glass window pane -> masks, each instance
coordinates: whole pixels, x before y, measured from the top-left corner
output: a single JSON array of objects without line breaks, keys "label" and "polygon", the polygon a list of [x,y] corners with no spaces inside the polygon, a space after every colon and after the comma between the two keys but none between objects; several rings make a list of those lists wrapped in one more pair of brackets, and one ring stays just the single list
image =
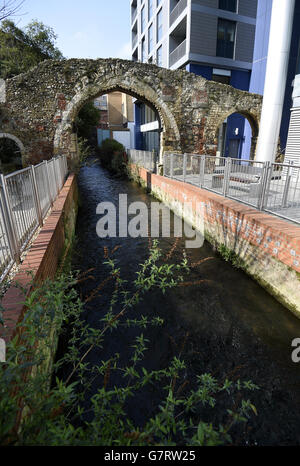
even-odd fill
[{"label": "glass window pane", "polygon": [[236,22],[220,19],[218,21],[217,45],[216,55],[222,57],[229,58],[233,58],[234,54],[235,37],[236,31]]},{"label": "glass window pane", "polygon": [[143,7],[141,11],[141,29],[142,33],[144,32],[145,28],[146,19],[145,16],[145,7]]},{"label": "glass window pane", "polygon": [[158,14],[157,17],[157,42],[161,40],[162,38],[162,26],[163,28],[162,21],[162,9],[161,9]]},{"label": "glass window pane", "polygon": [[162,66],[162,47],[161,45],[157,51],[157,64],[158,66]]},{"label": "glass window pane", "polygon": [[148,52],[149,54],[152,50],[153,46],[153,24],[151,24],[150,28],[149,26],[148,35]]},{"label": "glass window pane", "polygon": [[237,11],[237,1],[235,0],[219,0],[219,9],[235,12]]},{"label": "glass window pane", "polygon": [[148,0],[148,21],[150,20],[153,14],[153,0]]},{"label": "glass window pane", "polygon": [[146,61],[146,57],[145,42],[145,38],[143,38],[142,43],[142,62],[145,62]]}]

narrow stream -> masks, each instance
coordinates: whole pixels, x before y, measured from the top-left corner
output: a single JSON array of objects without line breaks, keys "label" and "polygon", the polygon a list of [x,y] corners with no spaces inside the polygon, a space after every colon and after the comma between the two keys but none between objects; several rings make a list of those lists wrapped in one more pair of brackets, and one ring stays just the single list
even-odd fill
[{"label": "narrow stream", "polygon": [[[207,242],[202,248],[186,250],[191,262],[195,264],[208,257],[213,258],[194,268],[188,278],[190,282],[199,281],[197,285],[175,288],[163,295],[157,292],[151,293],[136,312],[161,316],[164,320],[164,326],[149,331],[150,346],[145,359],[145,367],[163,368],[176,355],[184,337],[188,334],[183,356],[188,366],[187,378],[209,371],[216,377],[233,377],[252,381],[260,386],[260,390],[249,394],[258,412],[258,416],[251,421],[243,438],[249,444],[269,445],[300,444],[300,365],[291,361],[291,341],[300,335],[300,321],[274,299],[249,277],[223,260]],[[109,201],[118,206],[118,194],[128,194],[128,203],[142,201],[149,205],[154,199],[137,185],[125,179],[116,178],[97,164],[82,168],[78,178],[81,203],[79,211],[76,231],[77,245],[73,260],[73,268],[83,271],[93,268],[94,280],[83,282],[80,286],[81,296],[88,296],[107,275],[107,271],[103,265],[105,246],[111,249],[120,246],[114,255],[124,276],[129,282],[134,278],[138,265],[144,261],[148,254],[148,238],[122,238],[100,239],[96,233],[96,224],[100,217],[95,213],[98,202]],[[103,360],[118,351],[126,359],[126,348],[135,336],[124,332],[110,340],[104,354],[94,351],[90,356],[92,361]],[[86,318],[90,325],[97,326],[102,314],[106,314],[110,293],[103,294],[86,305]],[[152,414],[157,402],[155,393],[135,401],[135,406],[130,408],[132,417],[141,426],[145,418]],[[171,238],[160,238],[160,246],[163,251],[169,251],[175,240]],[[181,240],[172,257],[173,262],[181,260],[184,242]],[[246,442],[237,438],[236,443]]]}]

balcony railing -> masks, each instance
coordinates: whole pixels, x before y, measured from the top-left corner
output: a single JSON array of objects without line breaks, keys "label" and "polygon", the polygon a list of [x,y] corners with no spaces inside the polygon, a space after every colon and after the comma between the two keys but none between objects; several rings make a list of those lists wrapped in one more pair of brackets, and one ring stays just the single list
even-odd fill
[{"label": "balcony railing", "polygon": [[169,58],[169,66],[172,66],[183,57],[185,56],[186,52],[186,38],[182,43],[171,52]]},{"label": "balcony railing", "polygon": [[172,25],[185,9],[187,6],[187,0],[180,0],[178,3],[171,12],[170,15],[170,26]]}]

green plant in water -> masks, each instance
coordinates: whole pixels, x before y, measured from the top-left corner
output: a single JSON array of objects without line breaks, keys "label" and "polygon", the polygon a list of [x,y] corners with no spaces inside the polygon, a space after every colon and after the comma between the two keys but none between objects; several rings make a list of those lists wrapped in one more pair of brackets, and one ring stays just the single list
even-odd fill
[{"label": "green plant in water", "polygon": [[[84,301],[79,298],[76,288],[78,281],[87,279],[89,273],[63,275],[54,281],[47,280],[26,298],[27,310],[22,321],[18,326],[20,335],[8,344],[7,362],[0,367],[0,445],[102,445],[106,446],[147,445],[217,445],[231,443],[230,431],[234,425],[245,422],[256,411],[251,401],[237,396],[257,388],[252,382],[232,381],[226,379],[220,382],[210,374],[200,374],[194,382],[193,388],[188,390],[182,380],[186,365],[180,354],[174,357],[166,369],[148,370],[142,364],[149,342],[145,335],[146,327],[163,325],[161,318],[153,315],[134,317],[129,313],[149,292],[157,289],[164,293],[183,282],[185,274],[189,272],[189,265],[185,255],[180,264],[168,264],[156,242],[152,243],[147,261],[140,265],[134,284],[129,289],[115,260],[106,252],[106,265],[109,270],[108,276],[85,301],[89,301],[108,283],[114,284],[108,308],[101,315],[98,328],[89,326],[83,316]],[[162,387],[165,394],[154,415],[144,422],[143,428],[136,426],[127,411],[127,402],[151,383]],[[130,344],[131,354],[125,363],[121,363],[120,354],[115,353],[108,359],[92,363],[88,356],[95,349],[102,350],[109,342],[118,328],[140,328],[139,334]],[[216,426],[210,421],[201,417],[202,409],[211,417],[217,409],[220,396],[226,398],[228,405],[223,417],[224,424]],[[64,354],[52,365],[58,336],[67,325],[70,333]],[[116,384],[111,380],[120,373],[122,382]],[[90,395],[92,386],[97,379],[97,391]],[[86,404],[86,398],[90,396],[90,404]]]},{"label": "green plant in water", "polygon": [[243,260],[232,250],[227,247],[226,245],[222,244],[217,247],[217,249],[219,253],[225,261],[230,262],[234,267],[239,268],[243,268],[244,264]]}]

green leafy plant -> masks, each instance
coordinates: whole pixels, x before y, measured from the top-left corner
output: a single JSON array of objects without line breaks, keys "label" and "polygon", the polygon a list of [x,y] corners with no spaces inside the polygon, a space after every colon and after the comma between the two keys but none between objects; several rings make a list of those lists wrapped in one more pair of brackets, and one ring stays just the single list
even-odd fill
[{"label": "green leafy plant", "polygon": [[121,174],[125,173],[126,167],[126,161],[124,157],[125,150],[124,146],[117,141],[113,139],[105,139],[102,143],[101,147],[97,150],[102,165],[106,168],[117,174]]},{"label": "green leafy plant", "polygon": [[[84,299],[80,299],[76,287],[78,282],[89,278],[91,271],[80,274],[63,275],[52,281],[48,280],[34,289],[26,301],[27,310],[22,321],[18,326],[17,336],[8,344],[8,361],[0,367],[0,445],[103,445],[107,446],[144,445],[219,445],[231,442],[230,432],[233,426],[247,421],[256,411],[251,401],[243,398],[244,394],[258,388],[251,382],[223,380],[219,381],[210,374],[199,374],[189,391],[181,378],[187,367],[181,353],[173,357],[168,367],[157,370],[147,370],[143,365],[143,359],[150,343],[145,333],[149,327],[163,325],[162,318],[154,315],[132,315],[133,309],[150,293],[156,289],[162,292],[184,283],[184,275],[190,271],[188,261],[184,254],[181,262],[177,264],[168,263],[174,247],[165,258],[155,240],[150,246],[148,259],[139,267],[135,281],[129,286],[122,277],[121,271],[111,253],[106,248],[105,253],[108,276]],[[154,415],[147,419],[142,427],[135,425],[128,411],[128,400],[135,399],[136,394],[151,384],[161,386],[163,395]],[[134,328],[138,331],[135,339],[128,343],[130,355],[123,363],[119,353],[112,354],[109,358],[92,363],[88,355],[97,348],[100,352],[120,329]],[[97,328],[90,327],[84,318],[84,304],[93,300],[108,283],[112,286],[111,298],[106,308],[102,310]],[[215,426],[209,419],[218,408],[219,399],[226,400],[227,407],[223,415],[223,424]],[[64,328],[69,332],[63,355],[53,362],[57,341]],[[90,391],[96,380],[98,385],[96,391]],[[115,375],[119,376],[119,383],[115,383]]]},{"label": "green leafy plant", "polygon": [[0,33],[0,58],[1,62],[0,77],[7,79],[29,70],[43,61],[49,59],[61,60],[64,57],[55,44],[57,37],[52,28],[47,26],[36,20],[31,21],[24,29],[19,29],[13,21],[7,19],[1,22]]},{"label": "green leafy plant", "polygon": [[101,111],[97,109],[94,105],[93,101],[88,102],[82,107],[77,116],[74,123],[77,131],[78,137],[84,139],[89,140],[93,132],[95,132],[100,120],[101,115]]}]

